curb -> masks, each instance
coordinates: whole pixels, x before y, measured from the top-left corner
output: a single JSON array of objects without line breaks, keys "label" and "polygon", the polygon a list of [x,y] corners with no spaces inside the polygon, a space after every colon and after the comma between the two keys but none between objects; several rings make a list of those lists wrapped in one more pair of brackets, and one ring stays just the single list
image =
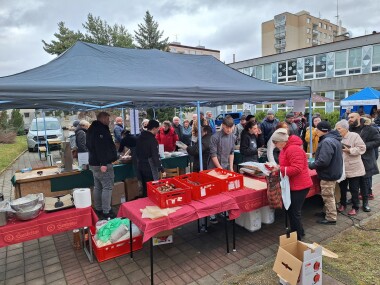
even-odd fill
[{"label": "curb", "polygon": [[27,151],[27,149],[23,151],[15,158],[15,159],[10,162],[11,163],[7,165],[9,166],[6,166],[1,172],[0,170],[0,175],[1,175],[10,168],[12,164],[14,164],[16,160],[18,160],[21,156],[22,155]]}]

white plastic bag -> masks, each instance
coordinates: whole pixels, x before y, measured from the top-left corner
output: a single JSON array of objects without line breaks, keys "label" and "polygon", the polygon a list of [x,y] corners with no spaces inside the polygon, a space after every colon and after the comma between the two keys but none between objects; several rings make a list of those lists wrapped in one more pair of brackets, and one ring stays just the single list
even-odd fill
[{"label": "white plastic bag", "polygon": [[289,177],[286,174],[286,170],[287,168],[285,166],[285,175],[283,176],[280,170],[280,177],[281,179],[280,184],[282,192],[282,196],[283,204],[286,210],[288,210],[291,204],[290,189]]},{"label": "white plastic bag", "polygon": [[342,156],[342,163],[343,161],[342,166],[342,174],[339,180],[336,181],[339,183],[345,180],[346,178],[345,172],[345,168],[344,153]]}]

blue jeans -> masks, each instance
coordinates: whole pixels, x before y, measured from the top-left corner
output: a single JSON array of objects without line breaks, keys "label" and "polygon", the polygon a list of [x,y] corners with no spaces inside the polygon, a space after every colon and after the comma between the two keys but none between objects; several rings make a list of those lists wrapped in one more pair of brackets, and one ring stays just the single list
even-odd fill
[{"label": "blue jeans", "polygon": [[114,172],[112,164],[107,164],[107,171],[103,173],[100,169],[100,166],[90,166],[91,171],[93,172],[94,180],[94,189],[93,193],[94,197],[94,205],[96,210],[101,211],[106,214],[111,210],[111,203],[112,193],[114,182]]}]

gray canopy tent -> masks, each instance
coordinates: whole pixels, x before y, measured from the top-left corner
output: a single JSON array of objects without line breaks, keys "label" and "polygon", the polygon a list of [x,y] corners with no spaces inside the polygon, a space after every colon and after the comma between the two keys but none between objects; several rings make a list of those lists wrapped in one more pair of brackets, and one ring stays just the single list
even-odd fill
[{"label": "gray canopy tent", "polygon": [[55,59],[44,65],[10,76],[0,77],[0,109],[21,108],[44,109],[89,110],[116,107],[147,108],[151,107],[180,106],[197,106],[199,115],[199,106],[216,106],[225,104],[248,103],[255,104],[266,101],[274,101],[306,99],[310,101],[311,95],[310,87],[300,87],[279,85],[259,80],[243,74],[227,66],[212,56],[201,56],[170,53],[157,50],[146,50],[112,47],[80,42],[76,44]]}]

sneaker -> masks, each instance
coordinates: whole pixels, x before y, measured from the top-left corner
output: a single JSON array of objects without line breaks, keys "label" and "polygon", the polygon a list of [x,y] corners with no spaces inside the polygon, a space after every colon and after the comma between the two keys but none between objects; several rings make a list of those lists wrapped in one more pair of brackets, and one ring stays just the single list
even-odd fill
[{"label": "sneaker", "polygon": [[369,194],[368,197],[369,200],[374,200],[374,195],[373,194]]},{"label": "sneaker", "polygon": [[112,219],[116,218],[116,214],[114,213],[112,209],[107,213],[104,213],[103,211],[103,216],[105,220]]},{"label": "sneaker", "polygon": [[346,207],[342,205],[341,204],[337,210],[339,212],[343,212],[344,211]]},{"label": "sneaker", "polygon": [[211,217],[210,215],[210,220],[209,220],[211,224],[217,224],[218,222],[217,218],[215,216]]},{"label": "sneaker", "polygon": [[349,216],[355,216],[357,213],[358,212],[354,209],[351,209],[348,213]]}]

